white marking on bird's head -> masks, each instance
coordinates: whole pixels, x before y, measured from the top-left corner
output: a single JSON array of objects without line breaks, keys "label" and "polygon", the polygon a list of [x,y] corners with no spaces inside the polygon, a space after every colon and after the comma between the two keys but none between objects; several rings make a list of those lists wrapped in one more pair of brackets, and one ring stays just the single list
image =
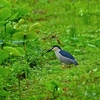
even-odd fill
[{"label": "white marking on bird's head", "polygon": [[60,51],[62,49],[58,46],[56,45],[55,44],[52,48],[47,51],[48,52],[53,51],[51,50],[56,51]]},{"label": "white marking on bird's head", "polygon": [[62,49],[58,46],[56,45],[52,47],[52,50],[57,51],[55,50],[60,50]]}]

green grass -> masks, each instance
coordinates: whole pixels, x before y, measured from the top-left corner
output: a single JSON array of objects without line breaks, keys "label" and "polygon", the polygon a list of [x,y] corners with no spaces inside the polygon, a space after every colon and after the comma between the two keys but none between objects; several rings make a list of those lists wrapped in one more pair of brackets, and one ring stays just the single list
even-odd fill
[{"label": "green grass", "polygon": [[[26,58],[20,59],[19,59],[15,62],[12,65],[13,73],[7,81],[6,86],[11,87],[8,91],[10,95],[7,98],[7,100],[19,100],[17,99],[26,100],[99,100],[100,98],[100,54],[99,56],[100,50],[100,24],[99,26],[100,20],[100,4],[99,6],[100,1],[98,0],[83,0],[85,1],[80,0],[74,1],[76,0],[42,0],[38,1],[38,0],[29,1],[25,0],[30,5],[32,9],[32,11],[29,17],[29,23],[38,22],[41,24],[41,28],[36,31],[39,31],[38,35],[39,39],[32,42],[29,42],[27,46],[27,51],[29,55],[29,58],[28,56],[29,61],[35,61],[36,65],[34,69],[28,68],[29,62],[26,62]],[[41,56],[41,54],[46,52],[51,46],[56,44],[59,45],[61,48],[69,52],[74,55],[77,60],[79,64],[77,67],[68,68],[62,69],[62,65],[55,56],[53,52]],[[24,69],[28,69],[30,73],[29,73],[27,81],[26,79],[21,80],[20,92],[20,96],[19,97],[18,81],[16,77],[16,73],[21,72],[19,71]]]}]

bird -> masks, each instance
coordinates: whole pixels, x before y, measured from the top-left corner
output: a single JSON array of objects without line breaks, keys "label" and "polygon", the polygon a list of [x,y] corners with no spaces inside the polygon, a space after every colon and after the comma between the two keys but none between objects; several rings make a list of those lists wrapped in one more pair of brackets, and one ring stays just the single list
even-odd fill
[{"label": "bird", "polygon": [[78,63],[74,57],[68,52],[64,50],[61,49],[58,45],[54,45],[53,47],[52,45],[52,48],[46,51],[49,52],[53,50],[56,56],[60,61],[61,62],[62,62],[64,68],[66,66],[64,65],[69,65],[69,68],[71,64],[78,65]]}]

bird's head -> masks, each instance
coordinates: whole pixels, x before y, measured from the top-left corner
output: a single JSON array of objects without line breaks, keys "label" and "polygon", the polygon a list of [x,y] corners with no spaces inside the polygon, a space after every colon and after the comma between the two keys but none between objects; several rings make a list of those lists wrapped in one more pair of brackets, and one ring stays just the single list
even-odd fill
[{"label": "bird's head", "polygon": [[60,50],[62,49],[58,46],[56,45],[55,44],[52,48],[47,51],[48,52],[53,51],[51,50],[57,51],[55,50]]}]

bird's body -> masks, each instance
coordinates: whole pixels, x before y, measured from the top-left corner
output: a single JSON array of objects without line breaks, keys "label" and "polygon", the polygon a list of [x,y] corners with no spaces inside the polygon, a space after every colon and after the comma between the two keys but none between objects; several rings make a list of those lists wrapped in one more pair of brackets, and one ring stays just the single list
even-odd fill
[{"label": "bird's body", "polygon": [[54,50],[55,54],[60,61],[64,64],[70,65],[73,64],[78,65],[78,64],[74,57],[69,53],[63,50],[58,46],[54,46],[49,50],[48,51],[48,52],[52,50]]}]

